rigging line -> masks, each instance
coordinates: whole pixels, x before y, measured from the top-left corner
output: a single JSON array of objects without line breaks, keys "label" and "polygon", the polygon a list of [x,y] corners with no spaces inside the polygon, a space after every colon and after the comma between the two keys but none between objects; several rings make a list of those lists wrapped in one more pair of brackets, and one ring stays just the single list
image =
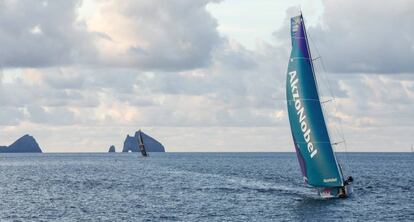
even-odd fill
[{"label": "rigging line", "polygon": [[298,101],[311,101],[320,102],[320,100],[316,99],[298,99],[294,100],[284,99],[272,99],[275,101],[288,101],[292,102],[300,100]]},{"label": "rigging line", "polygon": [[[325,79],[325,83],[328,87],[328,89],[334,102],[334,111],[336,115],[338,113],[338,109],[335,100],[336,102],[336,98],[334,93],[333,92],[332,87],[331,87],[329,78],[327,78],[326,70],[325,65],[322,58],[321,58],[319,50],[317,46],[308,32],[308,36],[314,46],[315,49],[318,55],[323,71],[323,72]],[[341,118],[337,118],[339,119],[339,129],[340,133],[339,133],[342,138],[342,139],[344,142],[345,162],[348,163],[349,163],[349,158],[347,149],[347,145],[343,131],[342,120]],[[346,165],[342,164],[340,164],[344,166]],[[326,83],[327,81],[327,85]]]},{"label": "rigging line", "polygon": [[311,101],[320,102],[320,100],[316,99],[298,99],[294,100],[285,100],[288,101],[294,101],[292,102],[297,101]]},{"label": "rigging line", "polygon": [[322,101],[321,104],[328,103],[326,102],[331,102],[333,100],[331,99],[327,99],[329,100]]},{"label": "rigging line", "polygon": [[309,38],[314,46],[315,49],[318,55],[315,59],[315,60],[319,60],[321,64],[325,83],[327,86],[330,93],[334,100],[336,99],[335,95],[334,95],[330,82],[328,77],[327,79],[327,75],[325,65],[322,58],[318,48],[310,35],[308,33]]},{"label": "rigging line", "polygon": [[321,56],[319,56],[317,57],[312,59],[312,61],[313,61],[317,60],[321,58]]},{"label": "rigging line", "polygon": [[308,57],[292,57],[289,59],[294,60],[300,60],[298,59],[307,60],[312,60],[312,61],[314,60]]},{"label": "rigging line", "polygon": [[[333,143],[325,141],[312,141],[313,144],[326,144],[337,145],[343,143],[345,142],[343,141],[341,141]],[[308,144],[308,142],[294,142],[297,144]]]},{"label": "rigging line", "polygon": [[[310,45],[310,44],[307,37],[308,36],[306,31],[305,26],[303,19],[303,18],[301,15],[302,23],[303,27],[302,27],[304,34],[305,39],[307,48],[309,55],[310,58],[312,58],[311,54]],[[320,93],[318,89],[318,80],[315,74],[315,69],[313,61],[310,62],[310,63],[312,70],[312,74],[315,81],[317,95],[320,96]],[[333,151],[333,155],[341,174],[343,177],[341,165],[338,158],[336,156],[334,150]],[[321,105],[322,113],[322,117],[325,122],[328,119],[325,117],[323,105],[322,107]],[[331,137],[329,133],[330,130],[329,129],[327,125],[325,123],[325,127],[328,132],[328,137],[331,142]],[[312,39],[311,38],[312,44],[314,44]],[[319,51],[317,51],[319,54],[320,55]],[[332,94],[333,96],[333,93]]]},{"label": "rigging line", "polygon": [[340,141],[338,142],[332,143],[332,145],[335,145],[333,146],[338,145],[345,142],[346,141]]},{"label": "rigging line", "polygon": [[315,61],[321,59],[321,56],[319,56],[314,58],[306,57],[291,57],[290,59],[291,61],[296,60],[308,60]]},{"label": "rigging line", "polygon": [[[336,170],[338,170],[339,175],[341,179],[342,181],[344,177],[344,176],[342,172],[341,164],[340,164],[339,160],[336,155],[334,150],[333,149],[332,145],[329,145],[330,151],[334,160],[336,166]],[[310,62],[312,78],[314,79],[314,82],[316,90],[316,94],[319,100],[321,95],[319,90],[318,83],[318,79],[315,72],[315,67],[312,59]],[[322,112],[321,113],[323,124],[324,129],[327,131],[327,137],[330,142],[331,142],[331,136],[329,132],[329,128],[326,124],[327,118],[324,111],[325,110],[322,105],[319,105],[320,108]],[[306,48],[308,51],[309,58],[312,58],[310,47],[310,44],[307,37],[305,25],[303,19],[302,15],[301,17],[302,27],[303,34],[305,38],[305,42]]]}]

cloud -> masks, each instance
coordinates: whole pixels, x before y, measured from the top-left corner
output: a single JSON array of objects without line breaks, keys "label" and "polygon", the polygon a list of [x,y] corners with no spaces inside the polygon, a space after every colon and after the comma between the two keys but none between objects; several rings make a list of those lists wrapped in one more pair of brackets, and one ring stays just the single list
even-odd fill
[{"label": "cloud", "polygon": [[[414,101],[413,90],[408,87],[414,83],[414,77],[409,74],[402,74],[389,76],[385,74],[379,75],[363,74],[350,78],[341,78],[340,83],[341,87],[346,91],[349,96],[343,99],[339,104],[339,108],[342,113],[347,113],[353,117],[344,119],[346,124],[351,127],[358,127],[362,128],[369,127],[387,127],[398,126],[413,127],[412,115],[409,114],[414,112],[414,107],[411,101]],[[407,75],[409,79],[403,80]]]},{"label": "cloud", "polygon": [[308,25],[309,33],[312,39],[319,48],[320,53],[325,61],[327,70],[338,73],[400,73],[413,73],[414,65],[411,58],[414,58],[414,31],[410,21],[414,21],[414,11],[413,2],[408,0],[400,0],[389,2],[383,2],[379,4],[375,1],[343,1],[339,2],[327,0],[323,1],[324,11],[319,24],[312,25]]},{"label": "cloud", "polygon": [[64,72],[60,69],[61,70],[55,70],[58,72],[49,73],[48,75],[44,75],[42,80],[49,86],[55,89],[61,89],[59,90],[66,89],[83,89],[86,80],[81,74],[77,73],[71,74]]},{"label": "cloud", "polygon": [[73,0],[39,1],[35,0],[19,1],[10,1],[2,0],[0,3],[0,42],[2,42],[2,49],[0,53],[0,65],[4,67],[42,67],[73,64],[74,63],[85,62],[96,54],[92,43],[93,39],[83,23],[77,21],[76,9],[81,5],[81,0]]},{"label": "cloud", "polygon": [[68,108],[64,107],[43,107],[35,105],[30,105],[26,107],[28,114],[29,115],[28,120],[34,123],[51,124],[56,125],[60,125],[73,124],[74,118],[74,114]]},{"label": "cloud", "polygon": [[[263,42],[262,50],[255,52],[246,49],[236,42],[227,41],[214,51],[210,67],[185,71],[172,72],[162,71],[141,71],[128,68],[121,69],[117,68],[49,68],[24,71],[10,83],[3,84],[3,89],[5,93],[0,96],[4,106],[10,106],[26,110],[26,114],[21,121],[31,121],[57,125],[82,123],[83,124],[113,124],[167,126],[269,126],[277,124],[282,120],[274,116],[284,108],[283,104],[284,92],[284,80],[278,82],[277,78],[285,75],[284,71],[275,73],[275,68],[279,69],[278,63],[273,59],[276,54],[274,47]],[[59,114],[61,118],[54,117]]]},{"label": "cloud", "polygon": [[13,126],[18,125],[24,117],[24,113],[23,110],[20,109],[15,107],[1,107],[0,112],[0,116],[4,117],[8,117],[6,118],[0,118],[0,125],[6,126],[4,125]]},{"label": "cloud", "polygon": [[82,1],[76,0],[38,1],[34,0],[24,1],[8,1],[2,0],[0,4],[0,40],[3,46],[0,56],[0,65],[4,67],[52,67],[76,65],[102,67],[133,67],[143,70],[159,70],[174,71],[205,67],[209,65],[212,51],[223,41],[217,30],[217,21],[206,11],[206,5],[212,1],[129,1],[96,1],[95,16],[85,19],[79,16],[79,10],[82,6]]},{"label": "cloud", "polygon": [[[198,148],[217,151],[232,146],[248,150],[253,142],[261,150],[291,150],[291,139],[286,112],[285,90],[286,72],[290,48],[289,21],[285,20],[286,25],[275,32],[275,44],[258,40],[255,50],[246,48],[236,40],[217,32],[219,22],[204,9],[211,1],[178,1],[96,1],[96,13],[82,20],[76,15],[81,3],[76,1],[47,3],[46,7],[54,6],[56,21],[42,21],[49,17],[41,13],[48,13],[43,3],[29,1],[27,6],[34,7],[33,12],[23,13],[27,8],[21,1],[1,2],[9,15],[8,25],[0,28],[16,51],[11,50],[12,46],[6,46],[8,66],[0,76],[0,110],[1,138],[14,139],[24,133],[36,134],[46,144],[47,150],[106,151],[110,143],[121,143],[126,134],[142,127],[147,128],[174,150]],[[337,98],[338,111],[330,110],[330,103],[326,103],[326,116],[332,119],[333,126],[342,121],[346,135],[354,149],[380,148],[386,151],[392,137],[399,141],[395,146],[403,146],[409,139],[413,128],[414,70],[404,56],[401,61],[405,65],[392,67],[376,61],[392,56],[393,50],[402,50],[403,54],[410,55],[411,51],[403,46],[410,40],[400,39],[381,51],[376,47],[392,34],[376,33],[380,36],[365,43],[366,33],[361,31],[372,21],[358,21],[369,17],[355,16],[348,19],[339,18],[336,13],[343,15],[352,9],[345,3],[338,3],[346,12],[339,12],[335,5],[326,2],[325,11],[319,23],[311,23],[308,27],[313,40],[318,46],[328,72],[324,74],[319,60],[315,64],[320,90],[324,100],[329,98],[329,91],[333,91]],[[389,33],[393,21],[386,21],[391,15],[381,15],[381,6],[377,5],[368,14],[375,20],[385,22]],[[357,44],[367,44],[367,50],[360,50],[354,55]],[[379,24],[373,24],[371,31],[377,32],[382,31]],[[405,28],[409,21],[401,20],[401,26]],[[372,53],[377,53],[375,59],[366,57]],[[409,29],[403,28],[401,33],[409,33]],[[67,136],[68,140],[62,140],[61,134]],[[64,32],[60,27],[70,27]],[[396,8],[405,2],[399,1]],[[349,55],[345,59],[339,55]],[[208,143],[202,141],[209,137]]]},{"label": "cloud", "polygon": [[182,70],[205,67],[210,63],[211,54],[215,47],[220,44],[221,39],[217,30],[217,21],[206,11],[206,5],[212,1],[184,1],[180,0],[172,1],[164,1],[160,0],[144,1],[106,1],[99,3],[99,13],[87,22],[90,30],[104,34],[107,38],[101,38],[96,43],[101,61],[110,66],[135,67],[142,69],[151,69],[171,71]]}]

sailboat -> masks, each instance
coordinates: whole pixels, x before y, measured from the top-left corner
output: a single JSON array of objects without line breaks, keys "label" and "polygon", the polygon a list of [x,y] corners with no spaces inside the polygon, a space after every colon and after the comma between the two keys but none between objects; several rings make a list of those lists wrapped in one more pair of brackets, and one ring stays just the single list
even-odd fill
[{"label": "sailboat", "polygon": [[148,157],[148,152],[147,154],[146,148],[144,144],[144,142],[142,132],[140,129],[138,132],[138,142],[139,148],[141,152],[142,156],[147,157]]},{"label": "sailboat", "polygon": [[341,198],[349,196],[352,192],[352,176],[345,181],[341,168],[336,159],[332,146],[335,145],[331,141],[322,109],[313,64],[304,22],[302,14],[291,18],[291,32],[292,48],[287,73],[286,90],[288,114],[294,145],[304,181],[309,185],[317,189],[320,196],[326,198],[340,197]]}]

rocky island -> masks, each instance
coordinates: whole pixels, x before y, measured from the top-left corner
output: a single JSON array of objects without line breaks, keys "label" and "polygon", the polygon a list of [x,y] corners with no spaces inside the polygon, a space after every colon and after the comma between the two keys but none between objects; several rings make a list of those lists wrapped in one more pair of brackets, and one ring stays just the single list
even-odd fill
[{"label": "rocky island", "polygon": [[24,136],[20,138],[10,145],[8,146],[0,146],[0,153],[42,153],[42,151],[35,139],[32,136],[28,135],[24,135]]},{"label": "rocky island", "polygon": [[109,153],[113,153],[116,152],[115,146],[113,145],[111,145],[108,151]]},{"label": "rocky island", "polygon": [[[147,152],[165,152],[165,149],[163,145],[159,142],[150,136],[141,131],[143,140],[146,148]],[[125,140],[122,152],[140,152],[138,145],[138,136],[140,131],[137,131],[134,136],[130,136],[128,134]]]}]

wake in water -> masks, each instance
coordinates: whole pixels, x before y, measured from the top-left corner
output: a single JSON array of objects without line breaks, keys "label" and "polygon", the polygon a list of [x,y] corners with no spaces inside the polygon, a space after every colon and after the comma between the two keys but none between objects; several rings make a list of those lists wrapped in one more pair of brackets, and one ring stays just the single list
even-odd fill
[{"label": "wake in water", "polygon": [[168,173],[174,175],[178,175],[185,178],[191,178],[196,181],[198,181],[198,186],[192,188],[205,191],[209,190],[213,190],[221,192],[247,192],[254,191],[262,193],[270,193],[297,196],[301,198],[306,198],[319,199],[319,196],[316,195],[316,191],[306,187],[302,187],[290,186],[283,184],[272,183],[270,182],[256,179],[246,178],[235,176],[230,176],[218,174],[205,173],[197,172],[186,170],[174,170],[168,169]]}]

